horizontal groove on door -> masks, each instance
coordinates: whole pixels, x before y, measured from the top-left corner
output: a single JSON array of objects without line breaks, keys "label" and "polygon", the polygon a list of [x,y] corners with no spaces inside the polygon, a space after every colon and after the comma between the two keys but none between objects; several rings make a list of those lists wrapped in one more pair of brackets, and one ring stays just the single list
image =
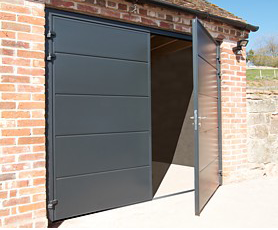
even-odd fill
[{"label": "horizontal groove on door", "polygon": [[73,53],[61,52],[55,52],[55,54],[70,55],[78,56],[89,57],[93,58],[106,59],[116,60],[123,61],[133,62],[144,63],[148,63],[147,61],[143,61],[130,59],[121,58],[113,57],[97,56],[96,55],[82,54]]},{"label": "horizontal groove on door", "polygon": [[198,95],[205,96],[216,99],[217,101],[218,99],[218,97],[213,96],[202,93],[198,93],[200,94]]},{"label": "horizontal groove on door", "polygon": [[101,97],[123,97],[138,98],[149,98],[149,96],[132,95],[114,95],[102,94],[104,95],[96,94],[76,94],[72,93],[74,94],[67,93],[69,94],[65,93],[57,93],[54,95],[61,96],[86,96]]},{"label": "horizontal groove on door", "polygon": [[103,174],[107,173],[111,173],[120,171],[133,170],[131,169],[144,168],[149,167],[149,165],[144,165],[142,166],[132,167],[128,168],[124,168],[112,170],[97,172],[91,173],[87,173],[75,175],[69,176],[58,177],[55,179],[59,180],[71,178],[80,177],[92,175]]},{"label": "horizontal groove on door", "polygon": [[100,133],[90,133],[80,134],[76,134],[60,135],[56,135],[56,138],[70,137],[81,136],[87,136],[102,135],[120,134],[136,133],[145,133],[150,131],[148,130],[143,130],[141,131],[132,131],[116,132]]}]

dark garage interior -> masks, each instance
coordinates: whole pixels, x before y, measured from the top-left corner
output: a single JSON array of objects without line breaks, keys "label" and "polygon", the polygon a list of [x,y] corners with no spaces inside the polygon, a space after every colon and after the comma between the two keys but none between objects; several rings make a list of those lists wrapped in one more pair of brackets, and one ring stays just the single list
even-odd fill
[{"label": "dark garage interior", "polygon": [[[193,114],[193,100],[192,96],[193,86],[192,42],[159,35],[151,35],[151,88],[152,120],[152,162],[153,196],[168,195],[192,189],[194,188],[193,182],[194,178],[193,174],[194,166],[194,141],[192,120],[190,118]],[[170,166],[172,169],[170,173]]]}]

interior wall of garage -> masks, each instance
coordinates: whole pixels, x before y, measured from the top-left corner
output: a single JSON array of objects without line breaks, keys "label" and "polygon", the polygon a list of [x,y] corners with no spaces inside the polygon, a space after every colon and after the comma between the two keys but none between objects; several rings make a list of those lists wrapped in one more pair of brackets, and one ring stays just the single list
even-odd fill
[{"label": "interior wall of garage", "polygon": [[193,116],[192,92],[193,88],[193,77],[192,50],[191,46],[178,51],[172,50],[160,51],[166,47],[156,49],[151,52],[151,71],[152,119],[152,149],[153,195],[157,191],[171,164],[177,164],[187,166],[194,166],[194,132],[190,116]]}]

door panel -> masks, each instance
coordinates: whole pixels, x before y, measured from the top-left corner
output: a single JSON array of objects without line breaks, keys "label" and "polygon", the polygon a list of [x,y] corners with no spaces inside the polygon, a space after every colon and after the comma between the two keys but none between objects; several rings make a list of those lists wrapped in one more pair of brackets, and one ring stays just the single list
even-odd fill
[{"label": "door panel", "polygon": [[201,94],[216,98],[217,100],[218,94],[217,80],[215,76],[217,75],[217,70],[202,58],[198,57],[199,66],[199,70],[198,74],[199,78],[199,86],[198,84],[199,90],[199,94]]},{"label": "door panel", "polygon": [[83,134],[117,132],[148,131],[150,127],[149,112],[150,112],[149,97],[135,97],[121,96],[117,97],[111,96],[100,96],[88,95],[84,96],[66,95],[58,95],[56,98],[55,110],[56,124],[56,135]]},{"label": "door panel", "polygon": [[48,64],[49,75],[48,88],[48,154],[51,164],[49,175],[52,179],[52,183],[49,187],[49,202],[57,200],[56,205],[48,208],[49,218],[53,221],[139,202],[147,201],[152,199],[151,164],[151,145],[150,76],[149,72],[150,61],[149,52],[150,33],[120,28],[113,25],[101,24],[82,16],[78,17],[67,13],[50,13],[48,17],[48,28],[57,34],[47,41],[49,51],[57,57]]},{"label": "door panel", "polygon": [[[145,166],[149,164],[149,158],[148,160],[150,146],[148,141],[149,137],[148,132],[138,132],[134,133],[108,134],[97,134],[85,136],[80,136],[58,137],[56,140],[56,150],[58,154],[56,156],[56,161],[58,166],[56,174],[58,178],[75,175],[92,173],[113,170],[126,169],[124,168]],[[83,167],[78,167],[79,164]],[[75,163],[78,162],[78,165]]]},{"label": "door panel", "polygon": [[[146,45],[149,41],[145,33],[103,25],[86,21],[62,17],[55,17],[53,20],[53,26],[56,33],[54,49],[56,53],[64,53],[76,55],[85,55],[99,57],[141,61],[148,62],[149,59],[148,55],[149,51]],[[57,31],[63,31],[63,33],[57,33]]]},{"label": "door panel", "polygon": [[208,32],[206,30],[202,25],[200,21],[198,22],[200,22],[196,32],[198,37],[198,46],[197,48],[199,57],[200,57],[204,60],[210,64],[215,68],[217,67],[217,55],[216,53],[217,45],[211,36],[208,36]]},{"label": "door panel", "polygon": [[56,76],[55,81],[56,93],[87,94],[100,95],[98,94],[113,95],[149,96],[148,85],[149,87],[148,63],[122,60],[83,56],[76,56],[65,54],[57,54],[55,69]]},{"label": "door panel", "polygon": [[199,176],[199,183],[201,184],[199,193],[201,194],[199,198],[199,203],[200,207],[205,207],[208,201],[214,193],[218,187],[219,185],[219,179],[214,175],[218,174],[218,164],[219,166],[218,158],[216,158],[216,159],[212,161],[204,168],[200,171]]},{"label": "door panel", "polygon": [[218,64],[218,45],[211,36],[198,19],[197,18],[193,20],[193,51],[194,95],[194,115],[195,149],[195,214],[199,215],[220,184],[221,181],[219,173],[221,169],[221,151],[219,143],[220,143],[220,133],[219,129],[220,125],[220,91]]},{"label": "door panel", "polygon": [[149,176],[150,167],[144,167],[122,170],[111,171],[100,173],[88,174],[77,176],[58,179],[56,183],[57,189],[56,197],[59,202],[55,211],[55,219],[62,219],[66,217],[70,217],[82,214],[90,213],[94,211],[104,210],[149,200],[150,198],[149,192],[151,180]]}]

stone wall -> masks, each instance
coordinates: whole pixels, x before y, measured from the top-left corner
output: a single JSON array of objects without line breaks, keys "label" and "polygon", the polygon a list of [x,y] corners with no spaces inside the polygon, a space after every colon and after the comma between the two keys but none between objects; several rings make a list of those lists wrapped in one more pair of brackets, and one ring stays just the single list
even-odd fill
[{"label": "stone wall", "polygon": [[248,157],[249,167],[247,175],[250,179],[255,178],[261,177],[278,176],[278,91],[274,92],[266,91],[261,91],[257,90],[248,90],[247,95],[247,108],[248,116],[247,114],[248,130]]}]

